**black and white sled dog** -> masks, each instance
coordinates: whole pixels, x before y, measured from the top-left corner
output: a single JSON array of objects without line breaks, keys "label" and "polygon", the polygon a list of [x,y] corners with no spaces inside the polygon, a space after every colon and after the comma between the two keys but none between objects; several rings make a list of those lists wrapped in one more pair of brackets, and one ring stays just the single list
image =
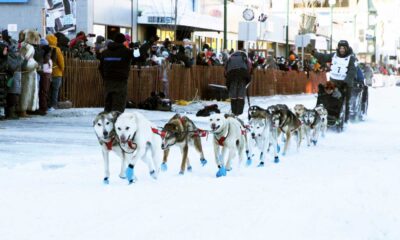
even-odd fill
[{"label": "black and white sled dog", "polygon": [[202,136],[206,136],[207,132],[199,129],[196,126],[188,117],[176,114],[166,123],[161,132],[162,136],[162,143],[161,147],[164,151],[163,164],[162,162],[161,168],[163,171],[167,170],[167,162],[170,149],[174,145],[179,147],[181,151],[182,155],[182,159],[181,166],[179,174],[184,174],[186,166],[188,171],[192,170],[189,160],[188,156],[189,146],[193,146],[200,154],[200,161],[203,166],[207,163],[206,159],[205,159],[202,147],[201,138]]},{"label": "black and white sled dog", "polygon": [[263,118],[262,115],[257,115],[260,117],[254,117],[250,119],[249,124],[251,140],[252,140],[254,144],[248,144],[251,148],[251,152],[254,153],[254,151],[253,147],[258,148],[258,149],[260,153],[259,162],[260,160],[258,167],[262,167],[264,166],[265,158],[266,155],[269,150],[271,135],[273,134],[271,126],[271,119],[268,113],[266,113]]},{"label": "black and white sled dog", "polygon": [[[118,118],[115,124],[116,133],[123,151],[133,156],[128,159],[128,166],[125,173],[129,183],[133,183],[136,179],[134,175],[134,168],[138,160],[141,159],[147,163],[149,170],[151,176],[155,179],[157,178],[160,168],[161,153],[161,137],[153,132],[155,128],[151,122],[141,114],[138,111],[133,113],[122,113]],[[151,153],[151,162],[146,156],[149,150]]]},{"label": "black and white sled dog", "polygon": [[312,142],[315,146],[317,143],[318,139],[321,129],[321,119],[318,113],[315,109],[309,109],[304,112],[303,119],[303,124],[305,127],[305,133],[307,141],[307,146],[310,146]]},{"label": "black and white sled dog", "polygon": [[321,126],[320,128],[321,132],[321,136],[324,137],[326,133],[328,125],[328,112],[327,110],[323,105],[322,103],[314,108],[316,110],[320,117],[321,122]]},{"label": "black and white sled dog", "polygon": [[[297,146],[297,150],[299,150],[302,138],[301,133],[301,122],[295,115],[286,105],[279,104],[274,106],[271,106],[266,110],[271,113],[271,126],[273,129],[272,141],[273,141],[274,150],[278,149],[278,143],[277,139],[281,132],[285,137],[285,142],[284,149],[282,155],[286,155],[291,138],[292,134],[296,134]],[[275,162],[279,162],[279,158],[275,152]]]},{"label": "black and white sled dog", "polygon": [[[210,117],[210,123],[211,131],[213,134],[213,139],[214,153],[216,162],[219,169],[216,175],[218,177],[226,176],[226,171],[230,171],[232,169],[231,162],[236,155],[239,157],[239,166],[245,156],[245,150],[248,158],[250,158],[247,143],[246,130],[241,122],[237,118],[227,115],[219,114],[215,114]],[[225,165],[225,159],[228,152],[228,159]]]},{"label": "black and white sled dog", "polygon": [[254,149],[258,149],[260,153],[259,161],[260,160],[258,167],[263,167],[265,162],[265,157],[270,148],[272,135],[274,134],[273,130],[271,127],[271,116],[270,112],[265,109],[258,106],[251,106],[249,109],[249,128],[250,132],[249,145],[253,157],[254,153]]},{"label": "black and white sled dog", "polygon": [[121,170],[119,176],[121,178],[125,178],[126,160],[126,156],[125,152],[121,149],[115,130],[114,125],[117,119],[120,114],[119,112],[114,111],[112,112],[102,112],[98,114],[95,118],[93,122],[93,127],[95,131],[97,137],[102,150],[103,157],[104,163],[104,177],[103,182],[108,185],[110,173],[109,168],[109,153],[112,151],[121,158]]}]

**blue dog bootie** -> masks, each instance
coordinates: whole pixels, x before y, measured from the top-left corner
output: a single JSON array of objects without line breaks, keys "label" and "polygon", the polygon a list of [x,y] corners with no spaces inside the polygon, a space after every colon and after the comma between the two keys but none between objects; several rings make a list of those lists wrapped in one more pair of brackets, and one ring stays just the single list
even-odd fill
[{"label": "blue dog bootie", "polygon": [[221,166],[216,174],[217,179],[218,178],[224,176],[226,176],[226,170],[224,166]]},{"label": "blue dog bootie", "polygon": [[134,172],[134,166],[131,164],[129,164],[127,168],[125,174],[126,172],[126,177],[129,183],[130,184],[134,183],[135,179]]}]

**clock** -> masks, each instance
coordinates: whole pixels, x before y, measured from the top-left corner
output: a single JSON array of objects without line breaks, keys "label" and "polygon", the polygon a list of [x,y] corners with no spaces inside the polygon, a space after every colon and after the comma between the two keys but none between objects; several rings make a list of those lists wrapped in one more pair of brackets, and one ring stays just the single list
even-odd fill
[{"label": "clock", "polygon": [[255,15],[253,10],[249,8],[248,8],[244,10],[243,13],[243,18],[247,21],[251,21],[253,20]]}]

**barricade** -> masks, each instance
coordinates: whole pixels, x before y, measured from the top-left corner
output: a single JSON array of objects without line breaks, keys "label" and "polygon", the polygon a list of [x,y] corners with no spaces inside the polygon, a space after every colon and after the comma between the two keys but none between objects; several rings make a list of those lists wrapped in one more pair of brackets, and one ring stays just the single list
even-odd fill
[{"label": "barricade", "polygon": [[[62,100],[68,100],[72,101],[74,107],[102,107],[104,103],[104,90],[103,83],[98,68],[99,61],[84,61],[67,57],[65,59],[66,66],[60,96]],[[326,74],[310,72],[308,76],[305,72],[291,71],[287,72],[269,69],[255,69],[252,76],[252,82],[249,89],[250,96],[270,96],[279,94],[284,95],[307,93],[316,93],[318,90],[318,83],[326,83]],[[174,65],[168,70],[169,88],[169,95],[172,100],[192,100],[196,97],[201,98],[207,95],[207,90],[208,84],[216,84],[225,85],[224,68],[220,66],[192,66],[190,69],[180,65]],[[146,99],[152,91],[162,91],[162,79],[164,68],[156,66],[152,66],[139,69],[132,67],[129,75],[128,86],[128,100],[138,103]]]}]

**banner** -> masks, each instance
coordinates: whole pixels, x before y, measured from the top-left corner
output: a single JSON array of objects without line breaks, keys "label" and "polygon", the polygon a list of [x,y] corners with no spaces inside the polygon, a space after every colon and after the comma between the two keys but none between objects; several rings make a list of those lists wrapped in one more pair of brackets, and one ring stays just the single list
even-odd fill
[{"label": "banner", "polygon": [[46,27],[46,34],[52,33],[61,32],[65,34],[72,33],[76,33],[76,0],[45,0]]}]

